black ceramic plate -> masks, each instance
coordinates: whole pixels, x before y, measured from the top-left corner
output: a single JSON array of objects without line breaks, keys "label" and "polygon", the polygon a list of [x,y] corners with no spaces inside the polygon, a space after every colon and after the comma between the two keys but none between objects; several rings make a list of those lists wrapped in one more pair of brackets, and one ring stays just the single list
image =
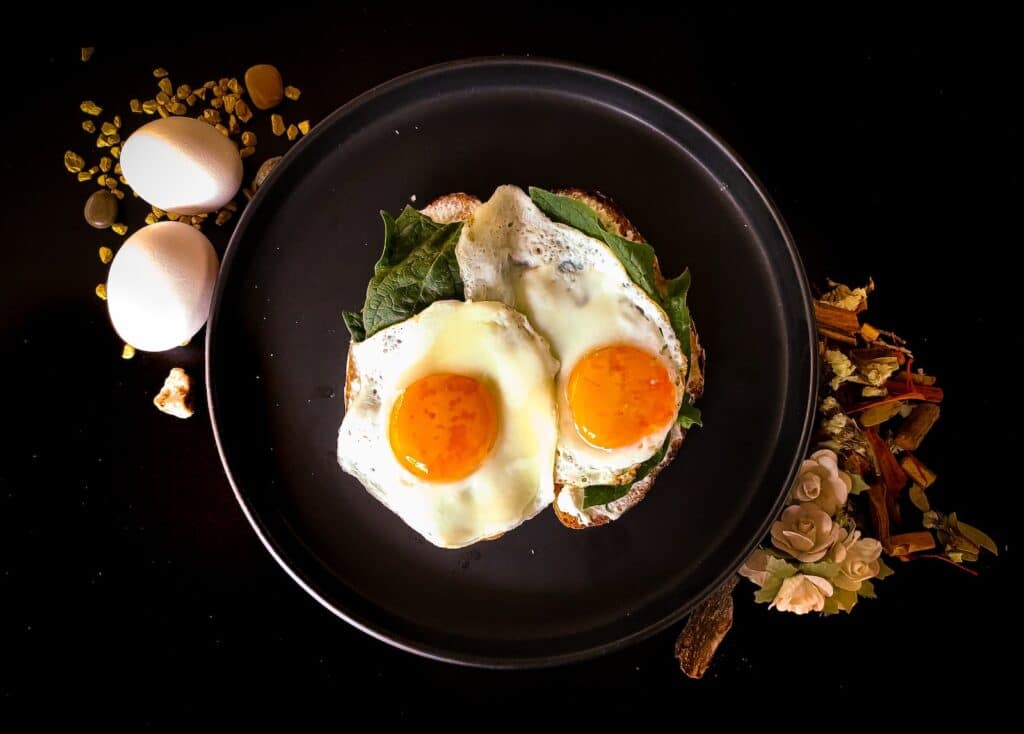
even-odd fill
[{"label": "black ceramic plate", "polygon": [[[297,145],[246,209],[224,259],[206,338],[210,409],[223,462],[244,511],[272,555],[303,588],[337,615],[383,641],[423,655],[469,664],[514,667],[576,661],[629,644],[677,620],[736,568],[772,520],[808,443],[816,372],[810,299],[798,255],[778,214],[753,177],[726,147],[689,115],[648,91],[603,73],[560,63],[499,59],[443,65],[403,76],[344,105]],[[582,533],[563,528],[550,510],[499,539],[461,550],[441,550],[427,543],[341,471],[334,459],[348,338],[340,312],[359,307],[383,240],[379,209],[397,212],[415,196],[420,206],[449,191],[467,191],[486,199],[502,183],[595,189],[611,195],[654,245],[666,273],[692,270],[691,306],[709,357],[703,429],[694,430],[647,498],[618,522]]]}]

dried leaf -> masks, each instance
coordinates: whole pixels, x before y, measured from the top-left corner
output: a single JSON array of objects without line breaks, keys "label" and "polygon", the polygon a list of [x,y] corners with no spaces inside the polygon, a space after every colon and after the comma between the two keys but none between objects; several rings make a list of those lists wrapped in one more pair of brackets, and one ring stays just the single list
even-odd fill
[{"label": "dried leaf", "polygon": [[988,535],[979,529],[961,521],[958,521],[957,525],[960,532],[976,545],[987,550],[997,556],[999,556],[998,547],[993,539]]},{"label": "dried leaf", "polygon": [[909,490],[909,499],[921,512],[928,512],[930,509],[930,505],[923,487],[915,482],[911,486]]}]

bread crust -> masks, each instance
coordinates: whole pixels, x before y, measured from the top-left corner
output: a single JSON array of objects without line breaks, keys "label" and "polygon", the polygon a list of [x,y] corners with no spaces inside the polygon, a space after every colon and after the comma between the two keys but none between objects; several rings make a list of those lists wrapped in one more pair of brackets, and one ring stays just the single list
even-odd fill
[{"label": "bread crust", "polygon": [[466,221],[476,208],[482,203],[479,198],[462,192],[458,192],[442,196],[435,199],[422,209],[421,213],[439,224],[448,224],[453,222]]},{"label": "bread crust", "polygon": [[[610,198],[598,192],[575,188],[565,188],[554,192],[586,203],[596,212],[603,225],[623,238],[636,242],[646,242],[638,230]],[[610,504],[620,516],[640,502],[652,489],[655,479],[676,457],[686,434],[685,430],[676,424],[671,430],[665,456],[643,479],[634,482],[625,496]],[[460,192],[439,197],[419,211],[440,224],[467,220],[482,202],[477,197]],[[703,395],[706,357],[694,323],[691,327],[691,352],[689,373],[686,390],[694,401]],[[582,524],[576,516],[560,511],[557,506],[558,495],[564,490],[564,486],[555,484],[555,498],[552,507],[559,521],[566,527],[579,530],[602,526],[613,520],[605,514],[588,513],[590,524]],[[346,377],[344,393],[345,408],[348,408],[359,372],[350,347],[346,363]],[[665,282],[656,256],[654,262],[655,275],[660,285]]]}]

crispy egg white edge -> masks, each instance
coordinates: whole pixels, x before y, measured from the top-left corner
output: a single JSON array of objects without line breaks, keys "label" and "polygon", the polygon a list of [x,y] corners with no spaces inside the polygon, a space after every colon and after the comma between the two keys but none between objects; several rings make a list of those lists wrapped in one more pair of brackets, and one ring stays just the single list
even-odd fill
[{"label": "crispy egg white edge", "polygon": [[[438,301],[417,315],[350,346],[355,375],[350,384],[350,402],[338,434],[338,462],[345,471],[358,479],[367,491],[430,542],[442,548],[461,548],[508,531],[538,514],[554,500],[553,474],[557,434],[553,379],[559,367],[544,339],[532,328],[525,316],[501,303]],[[460,370],[451,357],[435,365],[430,344],[438,341],[428,328],[451,312],[480,315],[479,325],[492,324],[495,343],[478,346],[478,353],[503,359],[511,334],[516,351],[528,353],[539,381],[527,395],[520,384],[499,391],[499,434],[491,454],[472,475],[455,483],[425,483],[399,464],[390,447],[388,425],[393,402],[404,386],[429,373]],[[508,463],[510,451],[516,463],[536,461],[537,469],[533,488],[524,492],[525,499],[509,509],[505,517],[468,531],[458,538],[441,528],[438,506],[456,510],[459,499],[476,491],[472,482],[494,477],[489,489],[507,495],[516,489],[507,482],[512,474]],[[523,438],[510,430],[511,424],[532,434],[537,447],[516,457],[514,449]],[[515,372],[505,375],[485,374],[485,379],[496,382],[523,377]],[[387,355],[382,370],[375,363],[375,354]],[[525,397],[534,402],[524,407],[510,403]]]}]

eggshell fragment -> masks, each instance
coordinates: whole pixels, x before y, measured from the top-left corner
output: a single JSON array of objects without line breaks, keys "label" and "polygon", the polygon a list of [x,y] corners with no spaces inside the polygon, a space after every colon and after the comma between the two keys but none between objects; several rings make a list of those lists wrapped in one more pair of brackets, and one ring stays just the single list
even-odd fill
[{"label": "eggshell fragment", "polygon": [[122,148],[120,160],[123,173],[129,185],[148,203],[169,212],[191,215],[215,211],[233,199],[240,187],[243,174],[242,160],[235,144],[209,124],[189,117],[169,117],[155,120],[140,128],[128,138]]}]

